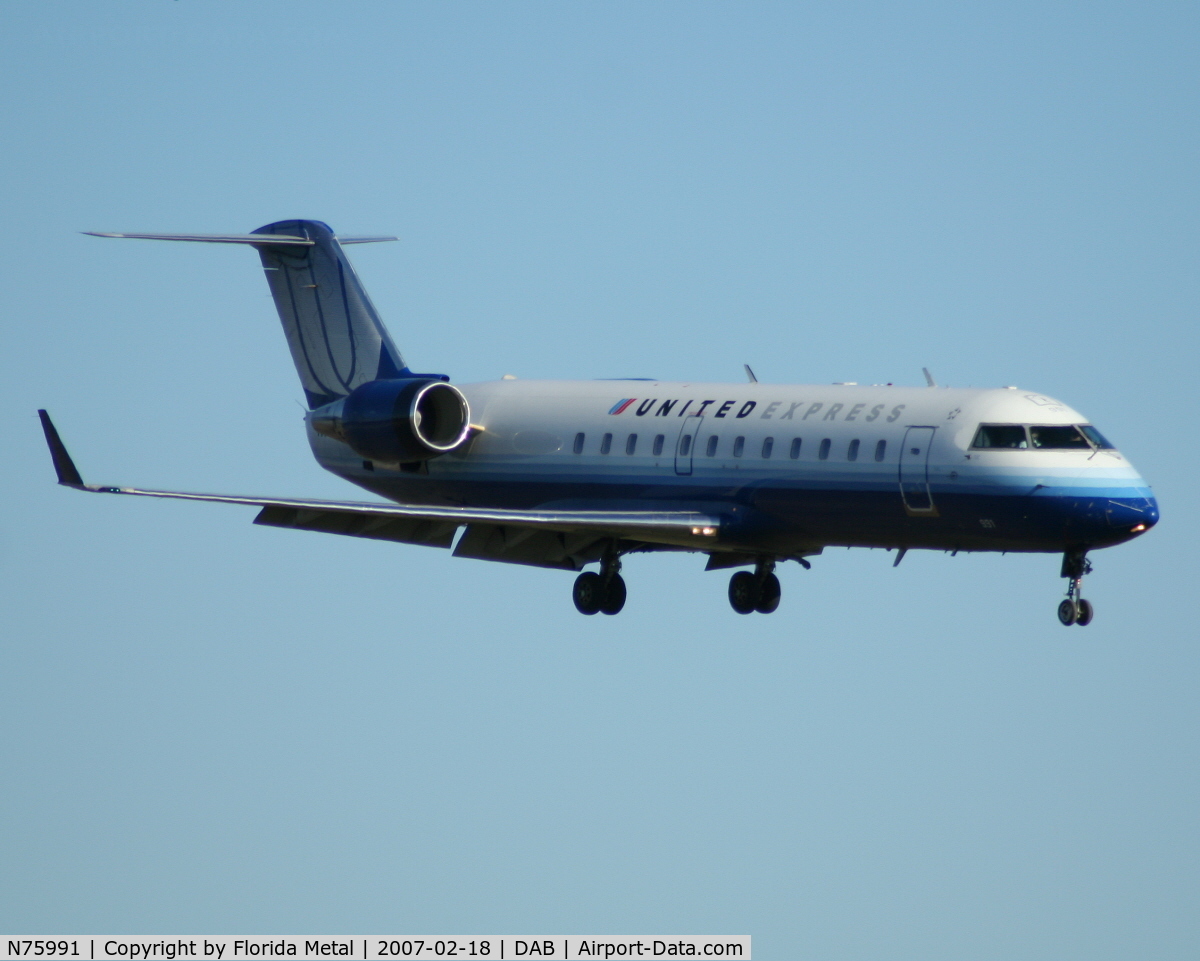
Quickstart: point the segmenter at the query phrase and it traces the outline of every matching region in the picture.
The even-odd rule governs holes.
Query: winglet
[[[57,475],[59,484],[70,487],[85,488],[81,475],[73,462],[48,414],[45,410],[39,409],[38,411]]]

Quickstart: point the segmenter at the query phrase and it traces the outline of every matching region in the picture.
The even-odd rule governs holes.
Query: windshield
[[[1039,449],[1090,449],[1092,445],[1088,441],[1075,426],[1030,426],[1030,432],[1033,447]]]
[[[1086,437],[1098,448],[1104,450],[1116,450],[1115,446],[1104,437],[1094,426],[1088,425],[1081,425],[1079,429],[1083,432]]]
[[[1113,450],[1117,449],[1092,425],[1040,425],[984,424],[979,427],[971,445],[972,449],[1004,449],[1083,450]]]
[[[972,444],[973,448],[996,449],[1026,449],[1028,445],[1024,426],[1018,425],[981,425]]]

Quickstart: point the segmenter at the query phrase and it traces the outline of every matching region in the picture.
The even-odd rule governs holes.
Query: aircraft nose
[[[1160,516],[1157,501],[1152,497],[1133,497],[1129,498],[1110,499],[1105,511],[1108,524],[1112,528],[1123,529],[1135,534],[1144,533],[1156,524]]]

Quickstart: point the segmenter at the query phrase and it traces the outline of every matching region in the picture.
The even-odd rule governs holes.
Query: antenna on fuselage
[[[930,372],[928,368],[923,367],[922,370],[926,379],[928,387],[932,388],[937,387],[936,381]]]
[[[758,380],[751,368],[747,363],[743,365],[746,374],[750,383],[757,383]]]

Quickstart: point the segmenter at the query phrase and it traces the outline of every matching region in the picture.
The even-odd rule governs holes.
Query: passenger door
[[[901,450],[899,466],[899,479],[901,496],[906,510],[910,515],[925,516],[937,516],[929,487],[928,462],[936,427],[909,427],[906,432]]]
[[[693,466],[693,457],[704,417],[691,415],[684,419],[676,444],[675,459],[675,473],[682,476],[691,475]]]

